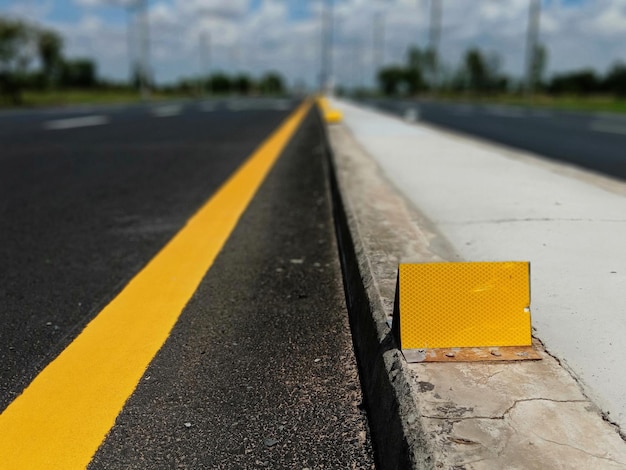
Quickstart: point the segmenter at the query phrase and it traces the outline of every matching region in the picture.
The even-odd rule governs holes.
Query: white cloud
[[[106,77],[111,77],[119,79],[125,79],[129,77],[128,43],[126,30],[125,26],[108,24],[98,17],[92,14],[86,14],[77,23],[47,22],[45,25],[62,33],[64,40],[64,52],[69,58],[86,57],[95,59],[100,74]]]
[[[626,5],[617,3],[604,10],[599,11],[597,16],[591,21],[591,29],[599,34],[616,37],[626,35]]]
[[[249,4],[249,0],[230,0],[226,1],[222,0],[176,0],[175,5],[175,9],[179,12],[188,17],[210,16],[219,18],[230,19],[236,19],[244,17],[248,11]]]
[[[33,21],[43,21],[48,14],[52,11],[53,5],[53,0],[40,1],[34,0],[24,0],[10,4],[7,9],[7,13],[13,16],[24,18]]]
[[[111,6],[126,7],[133,6],[138,4],[139,0],[73,0],[76,4],[83,7],[92,8],[106,6]]]
[[[322,2],[318,0],[262,0],[260,7],[252,13],[250,0],[151,0],[150,11],[152,63],[158,80],[165,81],[196,74],[200,71],[202,34],[210,34],[212,67],[230,71],[243,69],[256,75],[269,68],[281,70],[291,81],[301,77],[311,84],[316,83],[320,67]],[[351,84],[372,82],[373,74],[374,15],[380,10],[384,19],[386,64],[403,61],[409,44],[427,47],[431,0],[335,0],[335,32],[334,69],[339,81]],[[573,4],[565,0],[544,0],[541,23],[541,39],[549,51],[549,71],[559,71],[589,66],[603,70],[616,60],[626,60],[626,51],[622,46],[626,31],[626,0],[583,0]],[[514,77],[523,74],[529,0],[443,0],[443,25],[440,49],[442,60],[450,70],[455,67],[468,47],[479,47],[488,52],[498,53],[503,59],[503,69]],[[77,24],[48,23],[65,34],[68,52],[75,55],[92,54],[97,58],[103,74],[120,78],[128,77],[128,39],[125,25],[107,23],[95,16],[106,5],[126,5],[137,0],[73,0],[85,14]],[[35,9],[43,19],[50,10],[50,1],[13,0],[12,10]],[[295,5],[310,14],[292,16]]]

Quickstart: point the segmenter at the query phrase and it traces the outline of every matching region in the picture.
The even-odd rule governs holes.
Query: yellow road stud
[[[324,96],[320,95],[317,99],[317,103],[321,111],[325,121],[330,124],[341,122],[343,118],[341,111],[332,108]]]
[[[505,360],[539,359],[532,349],[530,302],[529,262],[441,262],[435,263],[403,264],[399,266],[393,329],[403,351],[418,351],[422,361],[463,360]],[[502,348],[517,347],[514,352]],[[474,352],[468,352],[466,348],[474,348]]]

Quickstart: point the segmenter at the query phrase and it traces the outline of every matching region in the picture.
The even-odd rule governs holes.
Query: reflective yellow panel
[[[399,312],[401,345],[403,349],[509,346],[531,346],[531,322],[530,311],[529,262],[475,262],[447,263],[403,264],[399,265]]]

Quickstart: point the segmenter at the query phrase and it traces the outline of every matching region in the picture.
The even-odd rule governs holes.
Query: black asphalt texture
[[[68,113],[30,113],[14,117],[0,116],[0,197],[0,360],[0,410],[4,409],[43,368],[66,347],[82,329],[165,244],[256,147],[288,115],[288,111],[265,110],[200,113],[190,106],[188,111],[172,118],[155,118],[144,108],[133,107],[126,112],[117,110],[109,125],[54,131],[44,130],[44,123],[51,119],[66,118]]]
[[[93,469],[247,468],[373,468],[373,458],[349,328],[332,221],[321,122],[313,111],[284,152],[180,318],[167,342],[156,357],[90,465]],[[213,101],[210,112],[198,104],[184,103],[181,112],[169,117],[155,118],[151,106],[111,107],[0,113],[0,410],[4,409],[165,244],[299,103],[238,102],[236,107]],[[46,121],[95,114],[108,116],[107,125],[53,131],[44,129]]]
[[[494,105],[457,104],[406,100],[366,100],[367,104],[403,117],[410,109],[419,110],[419,118],[424,122],[535,153],[541,156],[576,166],[622,180],[626,180],[626,116],[579,112],[573,112]],[[615,130],[613,132],[602,132],[593,128],[597,126]]]
[[[183,313],[172,334],[147,371],[140,384],[92,462],[90,469],[149,468],[239,468],[322,469],[372,468],[373,462],[349,328],[335,240],[321,125],[317,112],[310,114],[263,185]]]

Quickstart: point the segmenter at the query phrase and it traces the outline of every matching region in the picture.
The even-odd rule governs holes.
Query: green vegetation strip
[[[128,103],[140,102],[141,98],[140,93],[133,91],[116,91],[96,90],[85,90],[51,91],[46,92],[38,91],[24,91],[22,97],[23,101],[21,107],[36,107],[59,106],[86,104],[105,104]],[[156,93],[151,95],[151,100],[157,100],[189,98],[189,95],[181,95]],[[5,107],[16,107],[3,102],[0,106]]]
[[[619,99],[612,96],[561,96],[537,95],[531,98],[511,95],[499,95],[482,97],[462,95],[445,94],[438,97],[441,101],[474,104],[495,104],[526,107],[531,107],[577,111],[626,113],[626,99]]]

